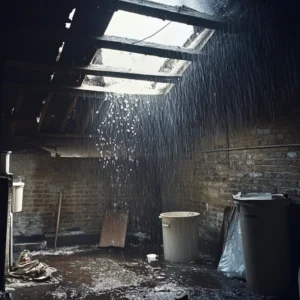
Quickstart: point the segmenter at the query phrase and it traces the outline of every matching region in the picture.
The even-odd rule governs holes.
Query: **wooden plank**
[[[175,59],[194,60],[198,58],[202,55],[199,51],[190,49],[183,48],[172,46],[163,45],[154,43],[146,42],[141,42],[138,40],[120,37],[114,36],[106,36],[101,37],[96,37],[87,39],[87,43],[91,43],[98,48],[105,48],[129,52],[142,54]]]
[[[197,11],[186,6],[172,6],[145,0],[117,0],[117,9],[125,11],[161,19],[173,21],[183,23],[190,25],[197,26],[204,28],[215,29],[220,29],[226,27],[226,21],[218,17]]]
[[[36,139],[38,140],[57,139],[65,139],[63,140],[69,139],[73,139],[82,140],[80,139],[87,140],[92,139],[97,140],[99,139],[99,135],[97,134],[86,134],[84,135],[71,133],[65,134],[67,133],[62,134],[44,133],[40,133],[40,134],[35,136]]]
[[[111,246],[124,248],[129,218],[129,213],[126,211],[119,210],[121,211],[108,210],[105,215],[102,229],[100,238],[99,247],[109,247]]]
[[[19,91],[16,103],[14,107],[13,116],[17,116],[19,113],[20,112],[23,101],[24,95],[24,88],[21,88]],[[10,123],[9,134],[9,136],[14,136],[16,128],[17,119],[15,118],[13,118]]]
[[[40,117],[37,127],[37,133],[39,133],[42,127],[44,119],[46,115],[49,104],[51,100],[52,94],[51,92],[44,101],[45,101],[41,111]]]
[[[27,35],[29,39],[33,39],[45,37],[45,43],[51,41],[60,40],[63,42],[70,44],[74,47],[78,47],[78,44],[83,45],[88,48],[93,48],[97,49],[104,48],[129,52],[175,59],[180,59],[190,61],[197,59],[204,54],[199,51],[185,48],[184,48],[147,42],[142,42],[138,40],[114,36],[107,36],[105,35],[100,37],[94,36],[83,35],[79,33],[69,32],[65,30],[59,31],[46,30],[42,31],[30,31],[22,29],[9,31],[9,34],[14,35],[15,39],[19,35]]]
[[[69,119],[69,118],[75,107],[77,102],[77,98],[79,97],[72,97],[72,99],[69,106],[68,107],[67,111],[66,112],[60,128],[60,133],[63,133],[66,125]]]
[[[78,1],[76,8],[76,12],[72,21],[72,25],[70,29],[65,29],[64,32],[73,36],[76,41],[76,36],[103,36],[115,11],[110,8],[111,4],[110,1],[102,1],[98,4],[98,0],[90,0],[88,1]],[[82,40],[77,43],[67,39],[60,40],[65,43],[59,62],[59,63],[63,64],[89,65],[97,49],[91,44],[86,43]],[[57,72],[54,77],[53,83],[63,84],[72,86],[77,85],[81,85],[84,79],[83,74],[75,74],[72,76],[66,76]]]
[[[84,85],[76,87],[74,86],[67,86],[52,84],[29,84],[17,83],[5,82],[6,86],[12,85],[10,86],[21,87],[26,90],[47,92],[51,93],[66,94],[73,96],[76,96],[84,98],[97,98],[102,97],[106,94],[113,95],[120,94],[124,95],[125,94],[132,97],[134,96],[138,97],[142,96],[153,97],[159,95],[163,95],[163,93],[159,91],[155,90],[144,91],[141,93],[125,93],[117,88],[110,87],[92,86]]]
[[[56,251],[58,236],[60,222],[61,210],[62,205],[63,193],[61,189],[59,196],[59,201],[58,210],[57,219],[56,228],[54,244],[54,252]]]
[[[173,83],[178,82],[181,78],[181,76],[174,75],[170,75],[161,72],[151,73],[135,72],[135,71],[118,68],[109,67],[101,65],[79,66],[74,66],[57,64],[53,65],[43,64],[38,64],[26,62],[12,61],[7,61],[6,64],[7,67],[14,67],[21,68],[25,70],[34,70],[52,72],[73,73],[87,75],[101,76],[140,80],[159,82],[168,83]]]

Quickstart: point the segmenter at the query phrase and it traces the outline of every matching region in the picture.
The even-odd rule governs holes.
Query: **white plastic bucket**
[[[195,212],[184,212],[169,212],[163,213],[159,216],[162,220],[163,241],[164,251],[164,258],[169,261],[176,262],[188,262],[197,260],[199,256],[198,252],[199,246],[198,221],[199,213]]]
[[[13,213],[22,211],[23,201],[23,192],[25,184],[24,182],[20,181],[14,181],[13,184],[12,204],[11,210]]]
[[[155,261],[157,261],[157,257],[159,257],[155,254],[149,254],[148,253],[147,258],[149,264]]]

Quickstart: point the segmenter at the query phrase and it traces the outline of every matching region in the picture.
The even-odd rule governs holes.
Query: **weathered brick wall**
[[[223,216],[223,210],[226,205],[232,205],[232,194],[239,192],[272,192],[276,187],[280,193],[286,190],[290,194],[296,194],[300,192],[300,147],[287,146],[262,149],[251,149],[231,151],[205,152],[210,149],[242,148],[249,147],[291,144],[300,143],[300,120],[286,118],[285,120],[246,129],[237,130],[233,132],[222,132],[209,140],[201,141],[201,148],[191,154],[190,158],[179,162],[173,176],[164,181],[162,194],[164,210],[190,210],[200,212],[201,216],[199,227],[199,232],[202,239],[216,242],[218,238]]]
[[[25,186],[24,193],[23,212],[15,214],[14,223],[14,235],[37,235],[55,232],[59,195],[59,190],[63,188],[63,196],[60,226],[60,232],[66,232],[76,229],[85,233],[94,234],[100,233],[104,213],[106,209],[115,207],[122,209],[128,209],[130,213],[130,219],[129,230],[147,232],[151,234],[155,227],[153,223],[157,216],[158,203],[153,206],[154,190],[149,181],[144,175],[144,167],[141,161],[139,165],[129,166],[133,169],[129,176],[117,175],[116,169],[103,168],[103,164],[97,159],[69,158],[54,158],[43,155],[21,154],[13,154],[11,160],[11,170],[15,177],[20,176],[24,177]]]

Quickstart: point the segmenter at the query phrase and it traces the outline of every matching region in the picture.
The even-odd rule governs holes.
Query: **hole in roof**
[[[160,44],[164,45],[177,46],[181,47],[185,44],[187,40],[194,32],[193,26],[175,22],[165,21],[155,18],[145,16],[133,13],[122,11],[115,12],[111,21],[104,35],[110,35],[134,39],[138,41],[144,40],[148,42]]]
[[[175,22],[165,21],[159,19],[122,11],[116,11],[104,35],[122,37],[136,40],[136,45],[142,41],[175,47],[179,47],[193,49],[197,49],[201,41],[201,37],[206,30],[192,26]],[[120,68],[138,72],[149,73],[161,72],[176,75],[181,75],[188,66],[190,62],[179,60],[166,58],[108,49],[99,49],[96,53],[92,62],[92,66],[101,65],[109,67]],[[110,77],[86,76],[83,84],[106,87],[112,92],[134,94],[166,94],[173,86],[173,84],[167,83],[160,83],[138,80],[123,79]]]
[[[102,49],[101,53],[102,59],[102,64],[106,66],[117,67],[125,68],[125,69],[142,72],[148,73],[155,72],[169,73],[170,70],[167,68],[163,68],[164,63],[169,59],[153,56],[149,56],[141,54],[133,53],[122,51],[118,51],[106,49]],[[169,60],[174,62],[177,60],[171,59]]]

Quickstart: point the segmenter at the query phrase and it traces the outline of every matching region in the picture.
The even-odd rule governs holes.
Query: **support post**
[[[54,251],[56,251],[57,245],[58,236],[60,220],[61,210],[63,194],[62,190],[61,189],[59,196],[59,200],[58,211],[57,220],[56,229],[54,245]]]

